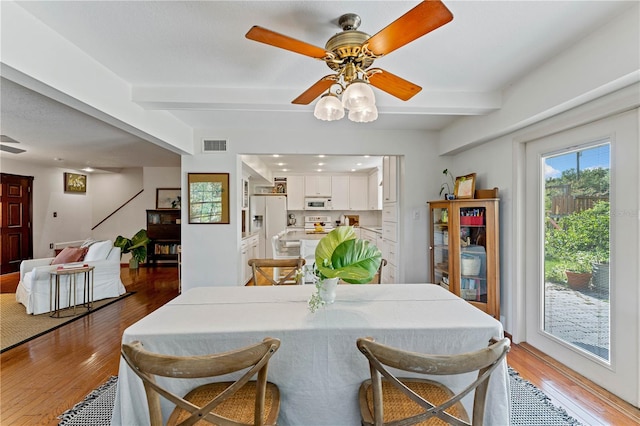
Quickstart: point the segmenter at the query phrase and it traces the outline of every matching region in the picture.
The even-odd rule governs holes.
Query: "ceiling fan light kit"
[[[335,121],[343,118],[345,114],[342,103],[338,97],[334,94],[329,92],[329,93],[324,94],[315,106],[314,115],[318,119],[326,121]]]
[[[446,24],[454,18],[452,14],[440,0],[425,0],[380,31],[372,36],[357,30],[362,19],[356,14],[351,13],[342,15],[338,21],[343,30],[329,39],[324,49],[258,26],[253,26],[245,36],[249,39],[270,45],[324,61],[336,74],[324,76],[291,103],[306,105],[321,96],[314,110],[314,116],[320,120],[331,121],[342,119],[345,113],[344,109],[349,110],[348,119],[357,122],[371,122],[379,117],[371,85],[404,101],[408,100],[420,91],[421,87],[379,68],[369,69],[375,59],[385,55]],[[334,93],[330,92],[333,86],[337,86]],[[337,96],[342,94],[342,102]]]

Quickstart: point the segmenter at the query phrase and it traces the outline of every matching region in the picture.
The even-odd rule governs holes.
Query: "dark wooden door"
[[[1,217],[0,274],[19,271],[21,260],[33,258],[32,230],[31,226],[32,214],[32,190],[33,176],[23,176],[1,173],[0,211]]]

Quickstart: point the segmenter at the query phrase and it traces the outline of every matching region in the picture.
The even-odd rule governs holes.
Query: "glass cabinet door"
[[[432,230],[431,253],[432,277],[431,276],[432,283],[438,284],[449,290],[449,278],[450,274],[449,255],[449,209],[445,206],[441,207],[435,207],[431,209]]]
[[[459,211],[459,225],[460,247],[459,254],[460,258],[459,269],[460,297],[466,300],[483,303],[487,303],[488,298],[487,277],[487,224],[486,222],[487,212],[485,207],[461,207]]]

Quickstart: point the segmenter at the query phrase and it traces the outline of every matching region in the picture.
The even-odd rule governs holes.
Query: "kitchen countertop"
[[[382,227],[378,226],[371,226],[363,225],[359,228],[365,229],[378,233],[382,233]]]
[[[259,234],[256,230],[255,232],[243,232],[241,235],[241,239],[243,240]]]

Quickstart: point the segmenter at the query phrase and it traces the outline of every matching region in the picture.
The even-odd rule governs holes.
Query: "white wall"
[[[54,251],[48,247],[50,243],[81,240],[88,238],[114,240],[119,235],[131,237],[141,228],[146,228],[146,209],[155,209],[156,195],[156,188],[180,188],[180,167],[138,168],[124,169],[119,173],[95,174],[87,173],[87,190],[86,194],[64,193],[63,178],[64,172],[79,172],[75,170],[40,166],[2,157],[1,170],[5,173],[34,177],[33,188],[33,234],[34,258],[50,257],[54,255]],[[94,230],[90,230],[143,188],[143,193],[127,204]],[[123,255],[122,261],[126,263],[130,255]],[[53,217],[53,212],[57,212],[57,218]]]
[[[1,164],[3,173],[27,176],[33,176],[33,221],[32,225],[34,258],[48,257],[53,256],[54,251],[48,247],[50,243],[83,239],[90,235],[93,193],[91,188],[93,183],[91,175],[87,175],[87,193],[64,193],[64,172],[71,172],[78,173],[77,170],[38,166],[3,157]],[[53,212],[57,212],[57,218],[53,217]]]
[[[551,60],[535,69],[518,81],[508,86],[503,93],[503,104],[501,109],[487,116],[466,117],[455,122],[442,131],[440,137],[439,152],[443,154],[459,152],[467,147],[497,138],[556,115],[636,82],[640,81],[640,26],[637,21],[640,14],[640,3],[637,2],[626,11],[589,35],[581,39],[574,45],[559,54]]]
[[[402,281],[407,282],[427,282],[427,228],[426,201],[438,197],[441,180],[441,162],[436,155],[436,139],[434,133],[413,131],[373,131],[354,126],[351,130],[341,131],[339,138],[330,138],[323,132],[270,131],[229,129],[198,129],[194,143],[194,156],[182,156],[182,187],[186,188],[187,173],[230,173],[231,225],[189,225],[185,207],[182,214],[183,270],[184,289],[202,286],[214,286],[237,285],[240,281],[237,275],[237,266],[241,234],[238,187],[242,173],[241,163],[238,154],[291,154],[398,155],[403,157],[401,171],[401,199],[400,203],[402,227],[401,231]],[[199,154],[201,138],[228,139],[228,149],[227,153]]]

